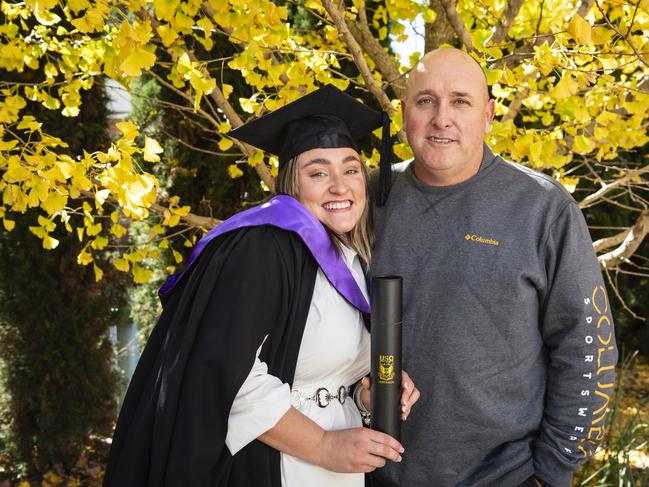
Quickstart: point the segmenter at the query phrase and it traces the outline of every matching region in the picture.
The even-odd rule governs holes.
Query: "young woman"
[[[362,314],[369,312],[363,268],[369,261],[371,242],[366,171],[353,141],[381,125],[381,115],[329,85],[234,131],[231,135],[279,156],[278,195],[262,205],[236,215],[211,231],[199,242],[183,274],[172,277],[160,291],[165,308],[139,362],[120,414],[108,462],[104,486],[346,486],[364,486],[363,473],[385,465],[386,460],[401,461],[402,446],[388,435],[361,427],[361,418],[350,388],[369,372],[369,337]],[[409,377],[404,373],[402,403],[405,418],[420,395]],[[356,399],[360,407],[370,407],[367,378]]]

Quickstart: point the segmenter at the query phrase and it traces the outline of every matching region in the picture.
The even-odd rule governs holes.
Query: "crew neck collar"
[[[414,158],[410,163],[406,171],[407,176],[411,183],[418,189],[424,192],[431,193],[440,193],[452,191],[471,185],[481,179],[495,167],[495,162],[498,156],[483,142],[483,156],[477,173],[468,179],[459,183],[445,186],[434,186],[428,185],[420,181],[416,176],[414,172]]]

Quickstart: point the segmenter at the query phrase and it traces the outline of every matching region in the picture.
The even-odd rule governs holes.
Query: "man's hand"
[[[407,372],[402,371],[402,378],[401,385],[402,389],[401,404],[402,413],[401,418],[404,422],[410,413],[412,405],[420,398],[420,393]],[[366,409],[370,410],[371,400],[371,380],[367,377],[363,378],[361,383],[362,389],[360,393],[360,399]]]
[[[399,463],[404,449],[399,442],[387,434],[365,428],[355,428],[335,431],[325,431],[320,442],[320,454],[318,464],[322,467],[332,471],[346,473],[366,473],[385,466],[387,459]]]

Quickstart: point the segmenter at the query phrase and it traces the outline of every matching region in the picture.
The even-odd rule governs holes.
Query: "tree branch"
[[[588,13],[592,7],[594,0],[582,0],[579,7],[578,8],[577,12],[581,17],[585,17]]]
[[[645,210],[640,216],[636,222],[629,230],[626,236],[620,245],[615,249],[598,257],[599,262],[601,267],[605,269],[611,269],[616,267],[627,260],[633,255],[640,245],[649,231],[649,210]]]
[[[386,93],[377,84],[365,60],[360,46],[348,28],[344,18],[344,14],[337,7],[333,5],[332,0],[323,0],[322,2],[325,9],[332,19],[338,31],[342,35],[353,58],[355,64],[364,80],[366,87],[378,101],[384,111],[392,118],[396,111]],[[399,133],[399,140],[405,143],[406,139],[405,134],[402,130]]]
[[[457,11],[455,0],[440,0],[440,3],[444,9],[449,22],[453,27],[460,40],[469,52],[474,50],[472,43],[471,36],[459,15]]]
[[[227,100],[218,86],[215,86],[214,90],[208,96],[215,102],[217,106],[225,115],[229,121],[231,126],[235,128],[240,126],[244,123],[231,105]],[[253,167],[260,178],[272,192],[274,190],[274,178],[271,173],[269,168],[264,164],[258,164]],[[233,141],[246,157],[251,156],[255,149],[249,145],[235,139]],[[155,17],[147,13],[156,36],[159,38],[158,29],[159,23]],[[192,62],[197,62],[196,58],[193,52],[186,52]],[[170,47],[166,50],[174,60],[177,55]],[[207,4],[213,13],[215,11]],[[219,126],[216,124],[215,129]]]
[[[618,245],[624,241],[628,234],[630,230],[626,229],[618,234],[600,239],[592,243],[596,253],[602,252],[602,251]]]
[[[594,205],[599,200],[603,198],[605,194],[627,183],[631,180],[641,175],[649,172],[649,164],[641,168],[628,171],[626,175],[610,183],[605,185],[597,191],[587,196],[579,202],[579,208],[584,209]]]
[[[404,75],[400,73],[397,65],[393,57],[389,54],[372,34],[369,28],[364,3],[359,10],[358,22],[351,19],[346,19],[346,24],[353,36],[364,51],[374,62],[385,80],[393,89],[396,96],[401,99],[405,99],[406,93],[406,85]]]
[[[217,219],[188,213],[186,216],[181,217],[181,220],[187,223],[192,226],[197,227],[201,227],[205,228],[210,229],[216,226],[223,221]],[[162,215],[167,208],[157,203],[153,203],[150,208],[154,210],[158,213]]]
[[[522,89],[518,89],[513,99],[507,107],[507,112],[501,118],[501,122],[504,122],[508,120],[514,120],[518,114],[522,105],[522,103],[525,98],[527,94],[527,90]]]
[[[507,5],[495,28],[491,37],[488,42],[492,44],[499,44],[506,38],[508,33],[511,28],[518,13],[524,2],[524,0],[510,0]]]
[[[612,24],[607,16],[597,1],[594,2],[608,26],[624,39],[629,46],[633,51],[637,57],[639,61],[649,67],[649,61],[645,60],[641,53],[640,54],[634,44],[630,40],[628,35],[623,34],[619,29]],[[630,25],[629,32],[630,32],[631,27]]]
[[[377,84],[365,60],[360,46],[348,28],[344,17],[344,13],[334,6],[331,0],[323,0],[323,6],[332,19],[336,28],[343,37],[351,54],[355,64],[359,70],[367,88],[379,102],[383,110],[387,112],[391,117],[394,114],[395,110],[386,94]]]
[[[439,0],[428,0],[428,7],[436,13],[435,20],[431,23],[425,23],[425,52],[429,52],[444,44],[451,44],[455,36],[455,31],[449,22],[446,14]]]

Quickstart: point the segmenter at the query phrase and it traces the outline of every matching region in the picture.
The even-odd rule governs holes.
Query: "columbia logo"
[[[467,233],[464,237],[465,240],[483,244],[498,246],[499,245],[499,241],[494,239],[487,238],[477,235]]]

